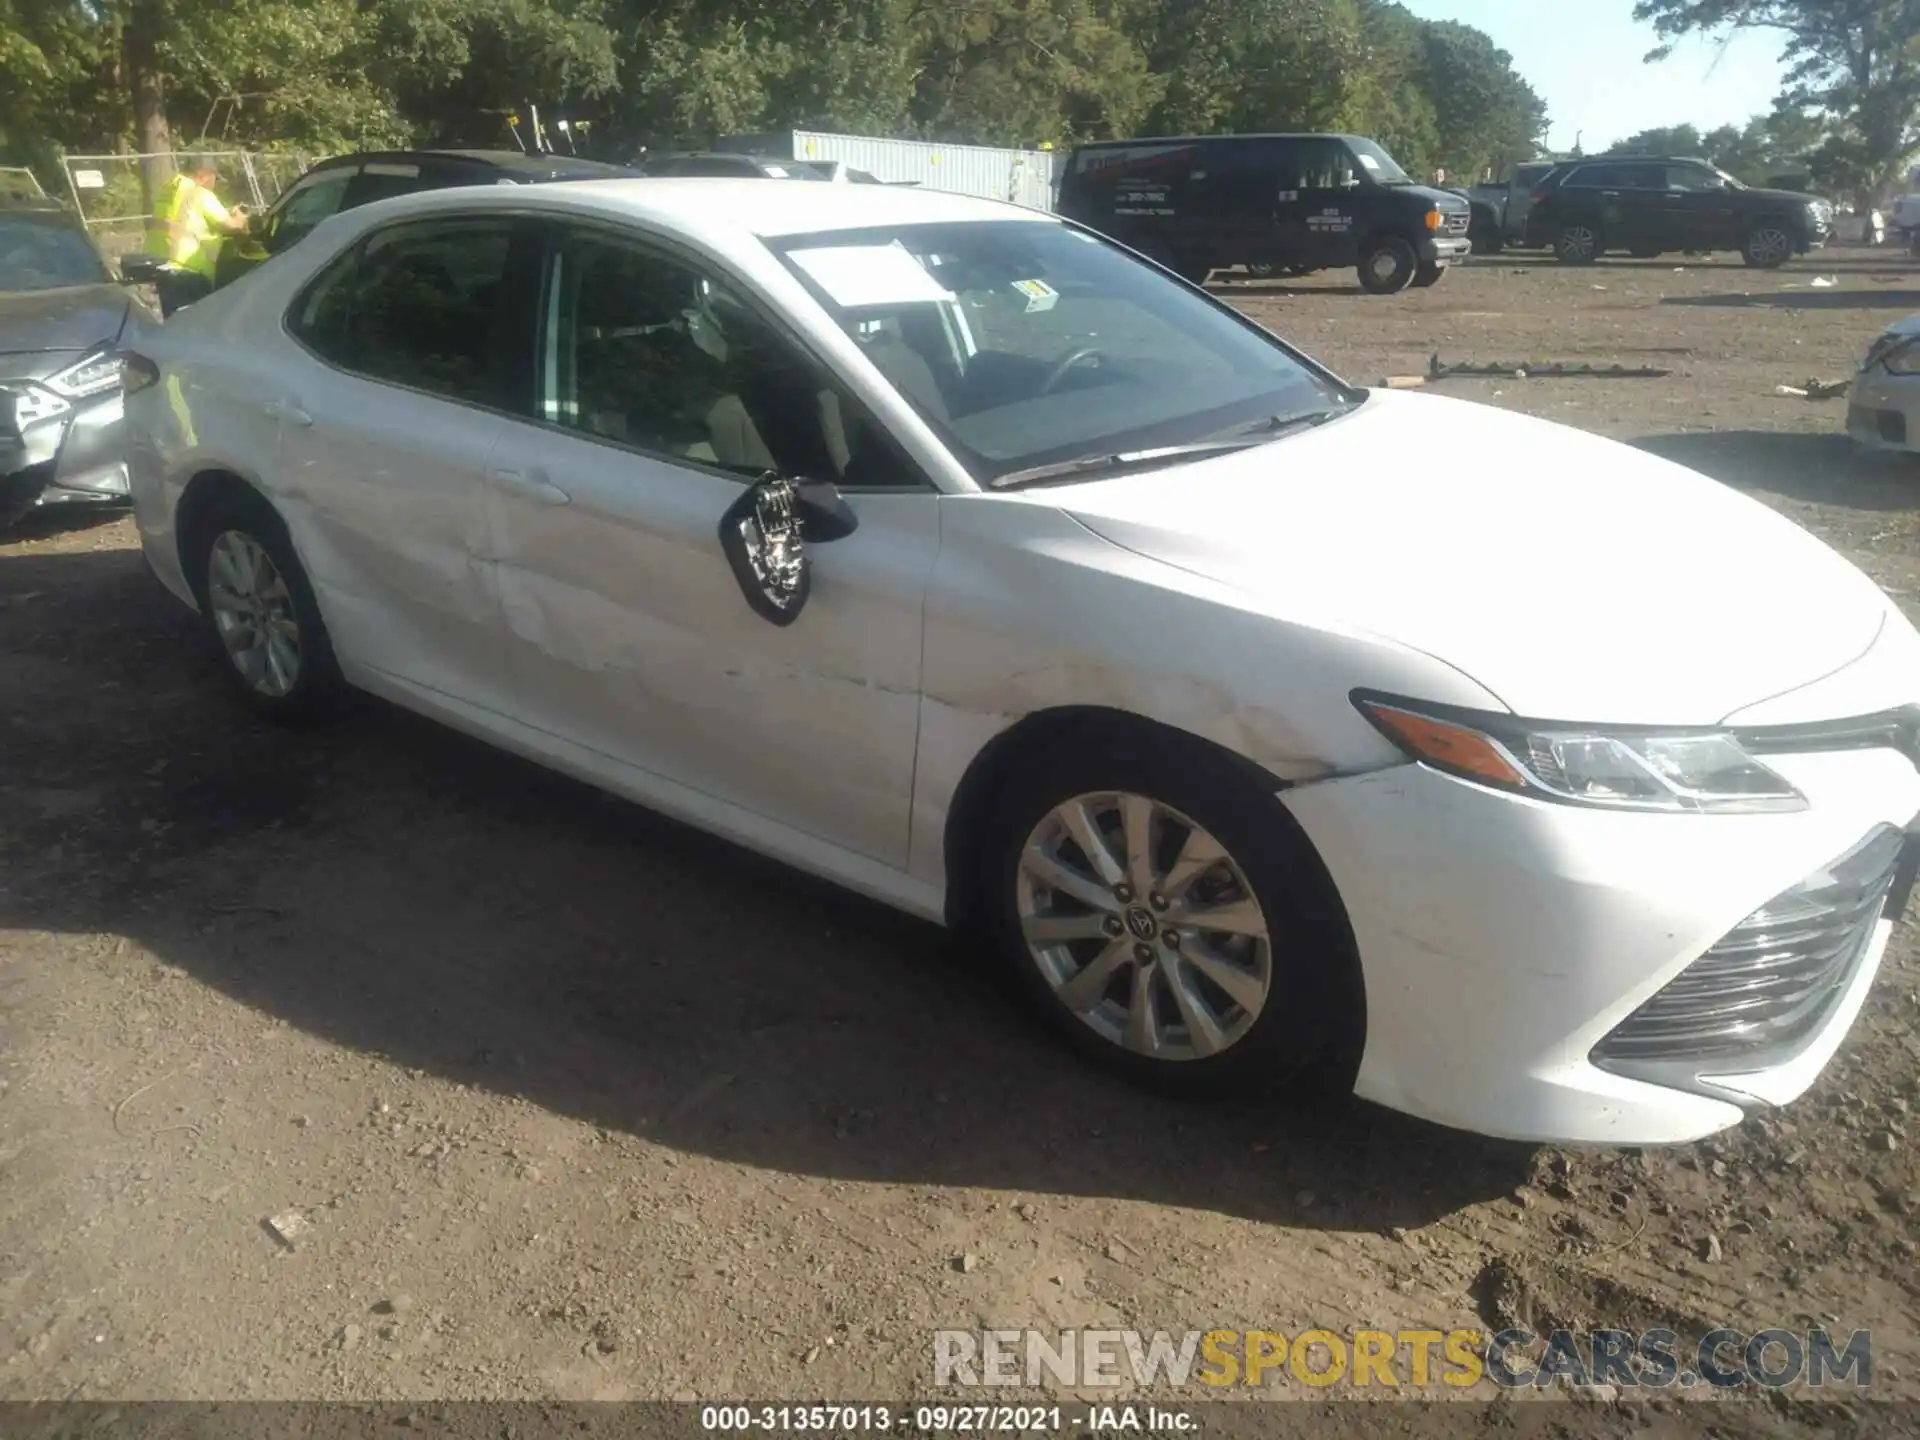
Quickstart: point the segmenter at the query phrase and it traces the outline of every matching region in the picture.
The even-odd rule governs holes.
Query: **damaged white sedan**
[[[239,693],[267,715],[305,716],[343,684],[361,688],[917,914],[965,928],[1020,974],[1065,1035],[1134,1076],[1183,1091],[1248,1091],[1316,1071],[1391,1107],[1497,1136],[1630,1145],[1688,1141],[1801,1094],[1830,1059],[1862,1005],[1913,877],[1920,796],[1920,638],[1869,579],[1788,520],[1686,469],[1578,431],[1439,396],[1357,390],[1203,292],[1072,224],[1007,205],[893,188],[647,180],[419,194],[343,213],[243,282],[188,307],[125,359],[133,483],[147,560],[225,650]],[[1459,462],[1490,447],[1533,459],[1505,475]]]

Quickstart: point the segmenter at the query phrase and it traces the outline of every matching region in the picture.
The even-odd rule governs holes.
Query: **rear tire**
[[[1604,251],[1604,243],[1598,228],[1582,223],[1573,223],[1561,227],[1555,234],[1553,247],[1556,258],[1562,263],[1575,266],[1593,265]]]
[[[1008,779],[982,833],[980,930],[1041,1010],[1074,1046],[1105,1067],[1160,1092],[1195,1096],[1267,1092],[1308,1070],[1349,1089],[1364,1035],[1364,994],[1349,925],[1319,858],[1284,808],[1230,758],[1175,738],[1093,733],[1070,749],[1036,754]],[[1139,851],[1150,892],[1135,894],[1129,882],[1142,878],[1128,842],[1127,815],[1143,815],[1150,843]],[[1095,861],[1077,837],[1095,838],[1108,852]],[[1072,892],[1047,883],[1067,870]],[[1209,918],[1235,929],[1210,929]]]
[[[264,718],[282,724],[302,724],[321,717],[337,699],[342,686],[335,657],[310,584],[280,517],[264,499],[252,492],[236,492],[218,498],[196,522],[188,548],[191,581],[204,624],[221,657],[223,671],[248,707]]]
[[[1358,275],[1363,289],[1372,294],[1393,294],[1405,289],[1414,281],[1419,268],[1419,258],[1412,244],[1398,234],[1371,239],[1363,249],[1359,258]]]

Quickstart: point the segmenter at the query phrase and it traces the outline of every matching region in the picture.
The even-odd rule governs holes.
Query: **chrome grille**
[[[1443,217],[1444,228],[1449,234],[1464,234],[1470,229],[1471,219],[1471,212],[1446,212]]]
[[[1846,854],[1753,913],[1606,1036],[1591,1054],[1595,1064],[1616,1069],[1639,1062],[1752,1060],[1759,1055],[1789,1049],[1819,1027],[1853,974],[1887,905],[1910,840],[1893,826],[1880,826]]]

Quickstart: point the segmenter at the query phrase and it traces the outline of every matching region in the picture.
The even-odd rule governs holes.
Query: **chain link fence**
[[[67,155],[63,162],[70,195],[83,221],[103,253],[111,260],[142,249],[147,221],[152,212],[151,191],[191,158],[203,155],[217,165],[220,174],[215,192],[228,204],[245,203],[257,209],[267,206],[310,164],[310,157],[300,153],[237,151]]]

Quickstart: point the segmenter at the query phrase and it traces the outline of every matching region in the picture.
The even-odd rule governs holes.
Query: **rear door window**
[[[452,399],[504,410],[507,390],[501,343],[509,258],[515,227],[511,220],[490,217],[437,220],[381,230],[334,261],[297,299],[287,323],[295,338],[327,363],[362,376]]]

